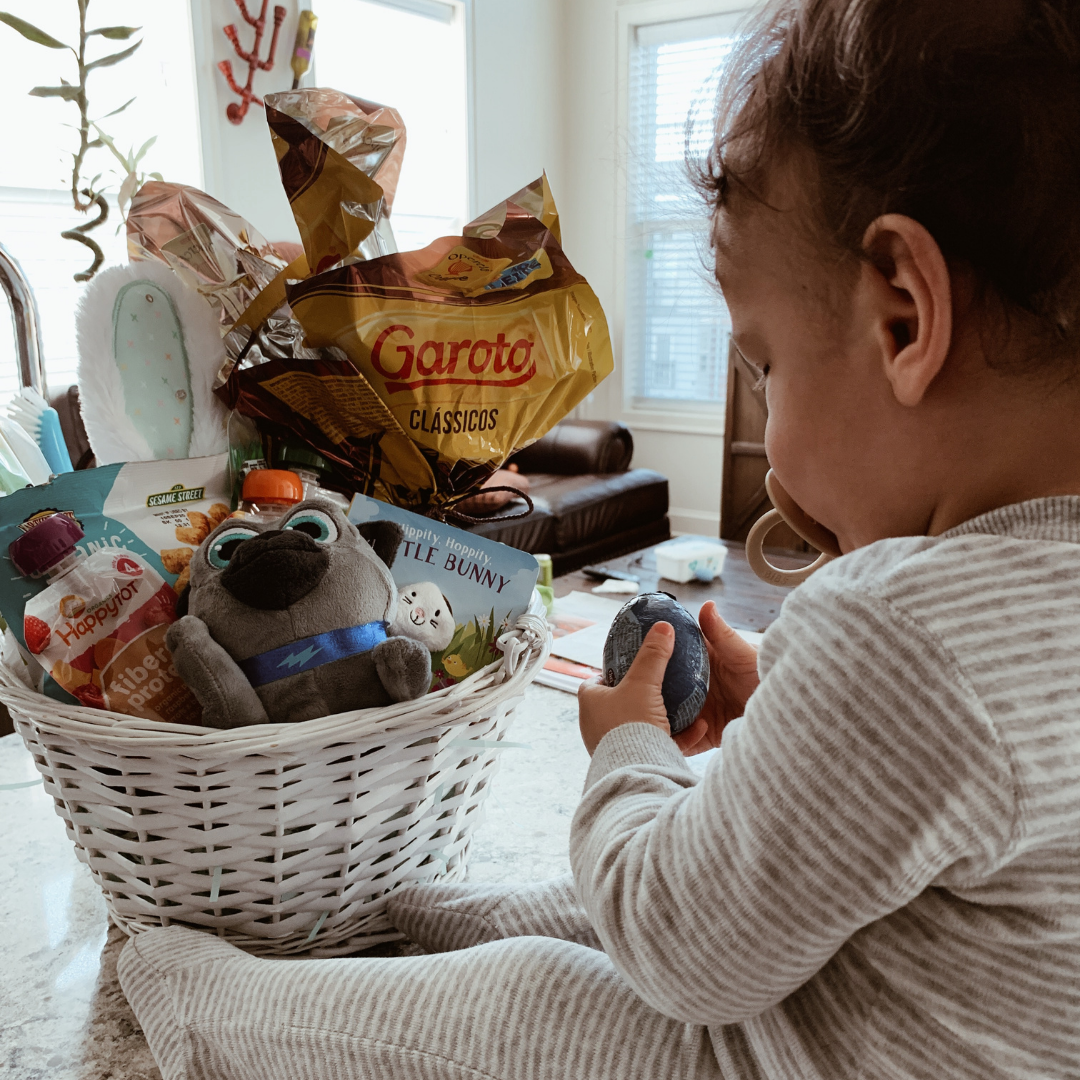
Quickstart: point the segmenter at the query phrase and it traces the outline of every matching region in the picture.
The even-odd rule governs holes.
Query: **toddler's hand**
[[[705,639],[710,661],[710,687],[702,712],[692,725],[675,737],[676,744],[688,756],[706,751],[720,745],[722,732],[727,723],[742,715],[747,701],[758,685],[757,649],[742,638],[719,616],[714,603],[710,602],[702,607],[699,617],[699,624]]]
[[[674,647],[674,630],[669,623],[659,622],[652,627],[645,637],[636,657],[620,683],[614,687],[605,686],[599,677],[583,684],[578,694],[580,732],[590,756],[604,735],[620,725],[633,722],[650,723],[669,733],[670,727],[662,696],[662,684],[666,667]]]

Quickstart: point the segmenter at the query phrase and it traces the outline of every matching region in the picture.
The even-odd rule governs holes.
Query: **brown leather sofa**
[[[529,552],[551,554],[555,574],[560,575],[670,538],[668,478],[650,469],[630,469],[634,442],[629,428],[619,422],[567,420],[510,459],[529,478],[534,510],[528,517],[505,521],[498,519],[526,508],[523,500],[516,500],[492,516],[493,520],[468,526],[471,531]]]

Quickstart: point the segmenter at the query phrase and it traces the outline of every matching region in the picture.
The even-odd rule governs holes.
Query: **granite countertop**
[[[160,1075],[115,977],[116,960],[127,937],[108,922],[105,903],[87,868],[79,862],[18,734],[0,738],[0,911],[6,954],[0,966],[0,1080],[160,1080]],[[578,734],[576,698],[551,688],[532,686],[519,710],[511,738],[530,747],[506,751],[487,804],[487,818],[475,836],[469,869],[469,880],[488,883],[537,880],[567,872],[569,827],[589,761]]]

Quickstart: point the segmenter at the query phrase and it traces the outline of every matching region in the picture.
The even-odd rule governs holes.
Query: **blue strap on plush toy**
[[[369,651],[387,639],[387,621],[374,621],[368,623],[327,632],[299,640],[237,662],[253,687],[258,687],[307,670]]]

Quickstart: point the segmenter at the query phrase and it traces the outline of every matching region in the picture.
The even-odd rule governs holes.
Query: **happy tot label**
[[[124,550],[101,549],[88,556],[53,584],[27,601],[24,612],[24,637],[28,650],[36,656],[55,681],[84,705],[172,723],[199,724],[201,708],[178,675],[164,640],[168,628],[176,619],[175,592],[144,560]]]

